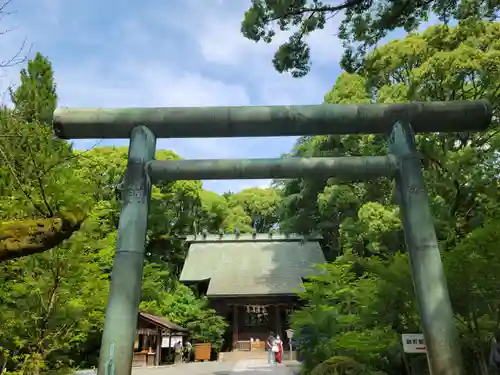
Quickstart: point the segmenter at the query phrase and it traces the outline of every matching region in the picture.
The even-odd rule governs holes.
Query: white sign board
[[[402,334],[402,339],[403,349],[405,353],[426,353],[426,348],[423,334]]]
[[[181,342],[181,344],[183,340],[182,336],[172,336],[171,338],[167,336],[163,336],[165,337],[162,337],[162,342],[161,347],[164,348],[172,347],[173,348],[177,342]],[[171,343],[169,347],[169,342],[171,342]]]

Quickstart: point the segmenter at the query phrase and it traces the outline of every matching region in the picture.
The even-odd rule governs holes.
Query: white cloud
[[[269,45],[261,43],[257,44],[242,37],[239,31],[244,11],[248,8],[249,2],[238,0],[220,0],[216,3],[205,3],[204,7],[199,1],[187,0],[184,8],[170,13],[168,17],[168,27],[174,27],[193,37],[206,62],[227,65],[234,65],[258,61],[262,63],[261,54],[269,54],[272,50]]]
[[[244,87],[240,85],[227,83],[191,72],[177,72],[170,70],[168,66],[162,67],[158,64],[152,63],[138,69],[140,65],[129,62],[128,65],[114,71],[113,77],[104,77],[100,67],[94,70],[89,66],[85,66],[81,69],[75,70],[56,69],[56,76],[61,106],[95,107],[168,106],[198,106],[243,105],[249,104],[249,99]]]
[[[263,42],[256,43],[242,37],[239,32],[244,13],[250,5],[249,1],[233,0],[219,0],[217,7],[212,3],[208,6],[200,6],[200,1],[187,1],[190,10],[188,19],[183,15],[175,14],[171,19],[177,27],[195,36],[205,59],[210,62],[229,65],[253,63],[254,67],[270,66],[271,59],[277,47],[288,39],[291,32],[278,32],[269,45]],[[323,30],[318,30],[307,37],[312,53],[314,63],[321,64],[330,64],[338,60],[342,53],[342,47],[336,35],[340,15],[328,22]]]
[[[0,38],[1,47],[0,58],[16,47],[26,35],[34,45],[33,52],[40,51],[52,60],[58,85],[59,105],[77,107],[175,106],[200,106],[266,104],[309,104],[321,102],[323,95],[333,83],[333,79],[316,70],[307,77],[299,80],[275,72],[271,62],[277,43],[284,40],[284,35],[273,44],[254,43],[242,37],[239,30],[242,17],[249,4],[248,0],[215,0],[208,2],[193,0],[172,0],[166,4],[159,0],[145,0],[140,3],[130,0],[124,0],[119,7],[95,0],[75,0],[69,3],[58,0],[14,0],[18,12],[12,20],[19,27],[12,35]],[[238,158],[277,157],[290,150],[294,139],[205,139],[159,140],[158,148],[171,148],[185,158]],[[310,38],[316,64],[335,70],[338,46],[329,27],[323,34],[319,33]],[[208,181],[204,186],[220,191],[230,190],[234,191],[251,186],[268,186],[268,180],[245,181]],[[17,82],[18,68],[7,71],[2,83],[4,87]],[[95,140],[75,141],[76,147],[88,147],[95,144]],[[107,140],[101,144],[127,145],[126,140],[114,141]]]

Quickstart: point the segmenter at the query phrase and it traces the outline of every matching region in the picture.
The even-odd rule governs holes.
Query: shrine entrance
[[[427,195],[421,170],[421,162],[415,143],[414,132],[465,132],[485,130],[491,122],[492,110],[488,101],[472,101],[428,102],[397,104],[324,105],[308,106],[170,108],[95,109],[56,109],[54,113],[54,131],[62,139],[130,139],[127,169],[123,184],[122,203],[114,263],[101,347],[98,375],[130,375],[140,295],[149,203],[152,183],[163,181],[202,179],[271,179],[333,177],[340,181],[365,181],[383,176],[395,179],[398,198],[423,330],[431,373],[435,375],[464,375],[461,352]],[[295,158],[239,160],[181,160],[155,161],[156,138],[256,137],[349,134],[354,133],[388,134],[388,156],[323,158]]]
[[[286,235],[272,232],[268,233],[210,235],[207,233],[186,237],[189,247],[179,281],[187,285],[195,285],[209,301],[209,305],[228,320],[230,336],[226,336],[227,344],[225,351],[265,351],[265,340],[271,332],[285,338],[285,330],[290,327],[287,323],[287,315],[300,304],[297,294],[304,280],[318,274],[317,264],[324,264],[326,261],[319,242],[322,238],[318,236]],[[284,340],[287,348],[288,343]]]

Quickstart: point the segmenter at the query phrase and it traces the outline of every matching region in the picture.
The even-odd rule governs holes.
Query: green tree
[[[212,191],[202,190],[200,193],[200,201],[201,205],[200,210],[200,220],[198,224],[199,230],[203,230],[205,229],[210,233],[217,233],[221,229],[226,229],[223,225],[225,219],[229,212],[229,208],[227,200],[222,196]]]
[[[455,27],[435,26],[420,34],[391,42],[374,50],[367,58],[365,64],[366,68],[362,74],[342,74],[331,91],[324,98],[329,103],[365,103],[370,100],[382,103],[436,100],[471,99],[488,98],[497,114],[499,106],[498,86],[500,71],[496,68],[500,55],[500,24],[495,22],[470,22]],[[460,134],[425,134],[417,136],[418,147],[423,157],[423,167],[439,237],[445,246],[453,247],[457,239],[469,232],[487,217],[494,217],[498,209],[498,179],[500,166],[497,157],[500,139],[497,133],[498,119],[496,114],[492,125],[487,132]],[[307,232],[316,228],[322,230],[327,242],[328,250],[334,255],[341,251],[340,227],[346,218],[357,218],[360,207],[369,201],[389,205],[394,204],[392,181],[384,179],[361,184],[338,185],[335,180],[309,180],[297,179],[286,182],[282,187],[284,197],[281,209],[281,224],[288,231]],[[387,140],[381,135],[335,136],[310,137],[299,142],[292,154],[304,156],[381,155],[387,154]]]
[[[77,357],[76,353],[84,348],[88,339],[99,335],[104,321],[104,312],[108,290],[108,278],[105,271],[111,264],[114,239],[108,235],[113,225],[109,218],[109,205],[102,203],[86,221],[82,229],[73,236],[71,240],[47,252],[6,262],[0,265],[0,323],[2,327],[0,334],[0,346],[5,353],[10,353],[7,371],[18,371],[23,374],[37,374],[52,368],[71,366]]]
[[[27,69],[22,69],[20,73],[21,83],[15,90],[10,89],[10,94],[12,102],[23,120],[30,123],[37,121],[48,123],[52,123],[52,115],[56,107],[57,98],[56,89],[51,62],[41,54],[37,53],[34,59],[28,61]]]
[[[277,190],[273,188],[250,188],[231,195],[227,199],[229,205],[233,210],[238,206],[242,206],[246,218],[241,224],[245,226],[245,230],[247,230],[245,223],[249,223],[247,218],[250,218],[250,224],[258,233],[267,232],[272,226],[279,221],[277,209],[281,198]]]
[[[457,325],[462,338],[463,350],[467,357],[468,373],[481,374],[487,372],[491,339],[499,336],[500,330],[500,299],[497,292],[500,286],[497,278],[493,276],[500,271],[500,258],[496,250],[500,235],[498,218],[488,220],[483,226],[475,229],[459,242],[453,250],[442,255],[447,275],[449,289],[456,317]]]
[[[119,189],[126,163],[127,148],[96,148],[85,152],[73,152],[75,166],[70,170],[78,181],[71,192],[77,197],[83,192],[90,197],[92,203],[82,227],[68,239],[47,252],[8,261],[1,265],[2,284],[0,288],[0,323],[5,329],[0,336],[0,345],[3,349],[3,354],[10,357],[7,369],[28,374],[68,366],[88,366],[96,364],[104,318],[104,313],[117,235],[117,226],[119,218]],[[194,292],[178,282],[178,277],[186,252],[182,237],[196,218],[184,219],[193,213],[201,191],[201,183],[197,181],[181,182],[156,186],[153,191],[142,291],[143,308],[153,313],[166,316],[173,321],[190,329],[196,339],[211,342],[216,348],[220,347],[226,324],[208,305],[206,299],[198,298]],[[159,159],[179,158],[176,154],[167,150],[160,150],[155,157]],[[4,192],[1,199],[8,199],[15,189]],[[47,326],[40,323],[47,315],[50,322]],[[41,339],[43,346],[37,346]],[[8,338],[16,338],[8,342]]]
[[[237,229],[242,233],[251,233],[253,229],[252,226],[252,218],[245,212],[244,208],[240,205],[236,205],[229,208],[229,211],[223,223],[223,226],[226,232],[232,233]]]
[[[425,1],[387,0],[380,1],[362,0],[321,1],[317,0],[298,1],[292,0],[279,1],[270,0],[252,0],[252,5],[245,13],[241,28],[243,35],[250,40],[270,43],[278,31],[290,31],[291,35],[287,42],[280,45],[273,59],[273,64],[278,73],[289,72],[295,77],[302,77],[311,70],[311,54],[307,39],[308,35],[324,28],[327,22],[335,22],[334,18],[340,14],[345,16],[340,22],[338,35],[346,49],[342,61],[342,67],[351,73],[362,66],[362,60],[367,50],[382,40],[390,31],[401,28],[408,32],[415,31],[418,26],[429,19],[432,14],[437,15],[440,21],[447,22],[452,20],[483,19],[494,20],[500,7],[499,1],[461,0],[435,0]]]
[[[0,370],[29,375],[70,366],[88,366],[96,364],[104,320],[104,315],[116,242],[123,175],[127,164],[127,148],[99,147],[86,151],[74,151],[69,143],[53,138],[52,129],[44,122],[45,114],[52,111],[56,97],[49,63],[40,54],[21,74],[21,85],[10,93],[16,109],[1,108],[0,114],[0,261],[0,305]],[[143,306],[149,310],[166,316],[191,330],[195,339],[213,343],[216,348],[220,348],[226,323],[208,306],[208,302],[177,281],[187,251],[182,237],[193,231],[195,223],[205,221],[209,226],[216,227],[225,219],[226,198],[203,191],[201,181],[177,181],[163,183],[153,187],[147,239],[143,292]],[[179,159],[178,155],[168,150],[158,150],[155,157],[160,160]]]
[[[476,134],[417,134],[417,144],[422,157],[422,165],[441,249],[457,326],[459,330],[468,374],[489,374],[487,361],[492,337],[498,333],[499,310],[496,280],[490,276],[499,271],[496,248],[498,228],[499,146],[498,125],[499,51],[500,23],[481,21],[465,21],[454,27],[437,26],[377,48],[366,57],[363,70],[356,74],[343,73],[325,99],[329,103],[406,102],[410,101],[490,99],[495,114],[492,127],[485,132]],[[367,183],[340,185],[334,180],[311,180],[297,179],[281,184],[283,198],[281,224],[289,231],[307,232],[318,228],[322,230],[331,259],[338,259],[326,267],[326,273],[319,278],[311,280],[303,297],[307,306],[295,315],[298,337],[314,338],[314,343],[303,349],[308,359],[307,370],[316,372],[343,363],[338,357],[348,358],[360,365],[392,374],[410,373],[397,348],[383,340],[397,339],[401,333],[418,331],[420,326],[398,210],[395,205],[393,182],[383,179]],[[300,140],[291,154],[305,156],[380,155],[387,154],[387,139],[378,135],[350,135],[346,136],[305,137]],[[377,341],[387,343],[377,360],[364,355],[365,350],[377,350]],[[362,306],[362,312],[349,313],[352,306]],[[334,329],[334,338],[320,336]],[[341,309],[345,300],[349,301],[349,308]],[[347,268],[343,268],[345,259],[350,262]]]
[[[162,267],[156,264],[150,263],[145,266],[144,274],[145,274],[143,287],[142,300],[140,308],[145,311],[158,315],[167,317],[174,322],[189,329],[194,340],[201,342],[211,342],[215,350],[220,350],[223,344],[223,337],[227,324],[223,318],[217,315],[215,311],[208,306],[208,301],[204,298],[197,297],[191,289],[177,282],[166,285],[165,280],[168,276],[168,271],[162,270]]]
[[[345,357],[372,370],[389,371],[399,362],[399,343],[398,332],[391,326],[392,322],[386,318],[386,309],[380,309],[383,303],[388,303],[396,294],[393,289],[389,296],[382,294],[384,279],[374,272],[366,272],[363,278],[359,278],[354,269],[360,266],[356,257],[349,255],[338,258],[335,262],[320,266],[323,271],[320,275],[312,278],[304,284],[305,290],[300,296],[306,306],[292,315],[292,323],[304,363],[304,371],[321,374],[316,368],[333,357]],[[343,362],[334,361],[329,367],[340,369]],[[383,262],[384,267],[393,268],[391,262]],[[382,264],[380,260],[372,259],[372,263]],[[391,275],[400,275],[391,269]],[[404,302],[400,298],[394,302]],[[405,267],[409,268],[406,261]]]
[[[28,62],[28,68],[21,71],[21,82],[16,90],[10,90],[15,109],[0,108],[0,232],[0,260],[36,253],[52,248],[71,236],[80,226],[93,202],[84,186],[79,186],[78,176],[71,169],[75,162],[70,143],[60,140],[54,139],[51,127],[45,125],[44,121],[51,118],[56,102],[55,86],[50,62],[38,53],[35,59]]]
[[[401,334],[420,331],[420,321],[413,289],[407,255],[400,251],[390,255],[365,257],[347,251],[346,255],[338,257],[336,261],[322,267],[323,273],[307,282],[301,297],[306,306],[294,314],[292,320],[300,346],[305,339],[308,343],[299,348],[305,361],[306,371],[312,371],[333,356],[346,357],[360,364],[392,374],[411,373],[406,369],[409,364],[401,360],[398,341]],[[467,374],[488,374],[488,357],[492,338],[498,334],[500,326],[498,315],[500,307],[497,292],[499,285],[493,275],[500,271],[500,259],[496,252],[498,237],[498,219],[487,222],[483,227],[478,227],[458,243],[454,249],[442,253],[452,303],[464,353]],[[413,364],[425,367],[425,358],[416,358]],[[376,238],[371,237],[378,243],[385,236],[383,229]],[[394,221],[382,219],[375,220],[378,224]],[[336,368],[336,362],[329,361],[327,366]]]

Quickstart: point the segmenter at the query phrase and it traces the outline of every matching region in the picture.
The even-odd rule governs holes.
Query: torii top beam
[[[103,108],[95,109],[87,108],[77,109],[57,108],[53,114],[55,134],[64,139],[122,139],[129,138],[131,129],[138,125],[145,125],[159,138],[256,137],[316,135],[367,133],[389,133],[395,121],[406,121],[410,123],[415,132],[455,132],[484,130],[489,126],[492,116],[491,106],[487,100],[471,101],[423,102],[388,104],[329,104],[302,106],[209,107],[177,108],[125,108],[121,109]]]

